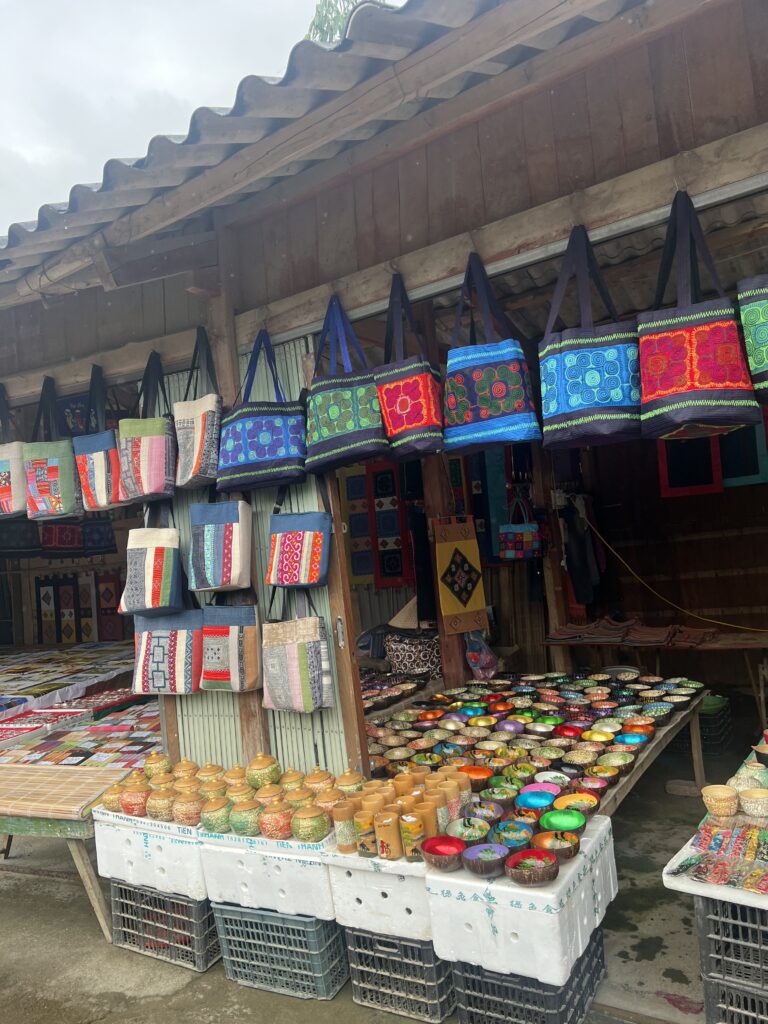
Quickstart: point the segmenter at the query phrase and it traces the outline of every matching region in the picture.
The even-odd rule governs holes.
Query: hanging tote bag
[[[31,442],[23,445],[24,468],[26,483],[26,506],[28,519],[48,519],[81,514],[83,510],[80,490],[71,438],[60,440],[56,418],[56,390],[53,378],[45,376]],[[37,441],[42,427],[44,441]]]
[[[180,535],[178,529],[169,527],[169,509],[167,503],[163,503],[156,511],[152,508],[149,514],[147,527],[129,530],[126,557],[126,578],[125,587],[117,610],[122,614],[138,614],[146,617],[163,615],[183,610],[183,597],[180,552]]]
[[[287,491],[285,486],[279,490],[270,520],[270,545],[265,583],[272,587],[304,588],[326,586],[332,527],[332,518],[328,510],[328,496],[324,480],[320,478],[320,496],[324,507],[322,511],[295,513],[281,512]]]
[[[436,453],[442,450],[442,395],[439,371],[429,362],[423,340],[418,331],[412,308],[401,275],[396,273],[392,279],[385,338],[384,365],[374,372],[379,401],[387,437],[394,456],[403,459]],[[404,313],[417,343],[420,354],[406,358],[404,354],[403,317]]]
[[[26,511],[26,480],[24,466],[23,445],[21,441],[11,440],[12,429],[10,407],[4,386],[0,383],[0,519],[23,516]]]
[[[454,345],[459,341],[464,305],[468,306],[470,319],[469,346],[453,347],[448,353],[444,394],[444,445],[446,450],[469,449],[492,444],[541,440],[541,433],[532,400],[528,368],[520,342],[511,337],[511,325],[495,298],[484,267],[477,253],[471,252],[456,311],[453,334]],[[472,301],[474,296],[479,304],[486,340],[485,344],[477,345]],[[497,329],[508,335],[498,342],[490,340],[498,336]]]
[[[558,448],[581,447],[640,438],[640,380],[637,326],[634,320],[620,322],[601,275],[585,227],[576,225],[572,230],[555,289],[543,339],[539,347],[544,447]],[[569,282],[574,275],[576,279],[580,312],[580,327],[555,333],[553,329]],[[591,278],[612,322],[595,328],[590,287]]]
[[[116,507],[121,503],[120,474],[120,458],[114,429],[106,429],[106,401],[107,397],[102,368],[96,364],[92,366],[86,417],[87,434],[73,438],[73,445],[78,475],[85,511],[97,511]],[[95,426],[95,433],[90,433],[92,422]]]
[[[499,525],[499,557],[503,560],[515,561],[542,557],[540,526],[535,520],[527,501],[517,497],[512,501],[509,511],[509,522]],[[519,513],[520,519],[516,519]]]
[[[161,355],[153,351],[149,357],[141,383],[139,397],[140,418],[128,418],[120,421],[118,429],[118,443],[120,455],[121,484],[124,501],[132,502],[163,499],[173,495],[176,470],[177,449],[174,428],[164,382]],[[159,397],[162,393],[165,415],[158,414]]]
[[[242,401],[223,417],[219,450],[217,489],[221,492],[255,489],[305,480],[306,436],[306,420],[304,402],[287,400],[278,376],[274,352],[268,332],[262,328],[257,335],[247,368]],[[252,401],[251,396],[258,364],[262,351],[265,357],[274,392],[274,401]]]
[[[656,310],[639,316],[641,391],[641,429],[644,437],[670,439],[712,435],[760,422],[761,418],[740,338],[733,305],[725,295],[690,196],[682,191],[677,193],[673,202],[663,250],[654,303]],[[698,264],[699,258],[704,264],[720,298],[701,303]],[[677,305],[670,309],[659,309],[675,258]]]
[[[230,690],[234,692],[249,692],[261,688],[261,634],[258,604],[222,605],[213,604],[203,608],[203,656],[201,688],[205,690]]]
[[[184,489],[208,486],[216,481],[222,409],[222,400],[220,395],[214,362],[207,333],[204,327],[198,326],[192,360],[183,400],[172,405],[178,453],[176,469],[176,487]],[[198,399],[197,392],[200,375],[204,368],[212,391]],[[195,386],[190,400],[193,382]]]
[[[250,504],[243,501],[225,501],[218,503],[207,503],[191,504],[189,508],[190,516],[191,538],[187,571],[190,589],[194,591],[228,591],[248,588],[251,584],[252,512]]]
[[[134,619],[135,640],[135,658],[132,692],[139,694],[174,696],[194,694],[200,690],[203,647],[203,611],[199,610],[187,610],[157,618],[147,618],[138,614]]]
[[[380,455],[388,449],[374,376],[338,297],[334,294],[330,300],[318,345],[313,379],[307,399],[307,450],[306,469],[314,473],[323,473]],[[321,377],[318,370],[327,343],[329,347],[329,369],[327,377]],[[349,350],[356,356],[360,369],[354,371]],[[342,371],[338,370],[338,356],[342,361]]]
[[[321,708],[333,707],[333,683],[325,622],[316,612],[307,593],[306,601],[313,614],[290,620],[270,621],[264,623],[262,631],[263,706],[271,710],[309,713]],[[270,602],[270,615],[275,593],[274,589]],[[287,613],[284,600],[283,617]]]
[[[756,398],[763,405],[768,404],[768,274],[739,281],[737,287],[741,323],[743,331],[749,368]]]

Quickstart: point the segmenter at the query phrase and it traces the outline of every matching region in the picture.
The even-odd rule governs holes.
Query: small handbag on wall
[[[527,501],[518,497],[510,503],[509,521],[499,526],[499,557],[503,560],[515,561],[541,557],[542,551],[540,528],[534,517]],[[515,519],[519,513],[520,519]]]
[[[203,487],[216,482],[222,407],[214,361],[207,333],[204,327],[198,325],[195,345],[183,401],[173,403],[173,412],[178,452],[176,471],[176,486],[183,489]],[[204,368],[212,391],[199,398],[197,394],[199,378]],[[194,388],[191,400],[190,396],[194,380]]]
[[[12,424],[10,408],[4,386],[0,383],[0,519],[23,516],[26,512],[26,480],[24,468],[23,443],[12,439]]]
[[[134,618],[135,640],[135,659],[132,691],[138,694],[173,695],[189,695],[199,691],[201,682],[203,647],[203,611],[199,610],[183,610],[175,614],[149,618],[139,615]]]
[[[249,692],[261,688],[261,631],[258,604],[230,605],[213,604],[203,608],[203,659],[201,688],[205,690],[229,690],[235,692]]]
[[[73,438],[73,446],[85,511],[95,511],[113,508],[121,504],[120,469],[120,457],[114,429],[106,429],[106,406],[107,394],[101,366],[92,365],[86,418],[87,434]],[[95,420],[95,433],[90,433],[92,421]]]
[[[308,592],[305,600],[313,614],[290,620],[284,618],[287,610],[284,596],[281,621],[266,621],[262,627],[263,691],[263,706],[270,710],[309,713],[321,708],[331,708],[334,703],[334,688],[325,622],[324,617],[317,615]],[[273,589],[268,616],[276,593]]]
[[[332,527],[332,516],[327,510],[329,502],[324,480],[320,478],[319,492],[325,510],[299,513],[282,512],[282,508],[288,489],[285,485],[279,489],[270,520],[270,545],[265,582],[267,586],[301,588],[326,586]]]
[[[173,495],[176,471],[177,451],[175,432],[164,382],[162,362],[158,353],[153,351],[149,357],[141,383],[139,397],[140,418],[121,419],[118,427],[122,496],[125,501],[132,502],[163,499]],[[158,404],[160,393],[164,401],[165,415],[158,415]]]
[[[137,614],[146,617],[165,615],[183,610],[183,600],[179,530],[168,526],[169,512],[167,504],[163,503],[159,509],[151,508],[148,519],[153,525],[142,528],[129,530],[126,557],[127,562],[125,587],[117,609],[122,614]]]
[[[749,368],[757,401],[764,405],[768,403],[768,275],[764,275],[739,281],[737,287],[741,323],[744,335]]]
[[[221,591],[244,589],[251,586],[252,512],[251,505],[241,500],[193,504],[189,506],[191,534],[188,564],[189,588],[194,591],[216,590]]]
[[[60,440],[56,419],[56,387],[52,377],[44,377],[31,443],[23,444],[24,467],[26,482],[26,506],[28,519],[49,519],[82,514],[83,509],[74,453],[71,438]],[[41,428],[44,440],[37,441]]]

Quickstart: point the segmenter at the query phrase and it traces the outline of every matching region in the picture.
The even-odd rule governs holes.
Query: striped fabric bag
[[[262,642],[263,706],[271,710],[310,713],[321,708],[331,708],[334,703],[333,682],[325,621],[322,616],[317,615],[307,591],[306,600],[313,614],[291,620],[265,622],[262,628]],[[270,610],[276,593],[273,589]],[[284,602],[283,615],[287,612]]]
[[[123,500],[130,502],[162,499],[173,495],[176,472],[177,447],[174,427],[164,383],[161,358],[157,352],[152,352],[149,357],[140,388],[139,402],[141,413],[140,418],[121,419],[118,430],[118,443],[120,455],[121,493]],[[163,397],[166,415],[157,415],[159,394]]]
[[[235,692],[249,692],[261,687],[261,641],[259,611],[257,604],[231,606],[210,605],[203,608],[203,662],[201,688],[205,690],[229,690]]]
[[[133,692],[137,694],[176,695],[188,695],[199,691],[202,671],[203,633],[203,614],[201,610],[187,610],[176,614],[155,618],[135,617],[135,657],[133,683]]]
[[[180,538],[178,529],[168,527],[167,524],[130,530],[128,536],[126,558],[127,563],[125,587],[118,608],[120,614],[138,614],[146,617],[163,615],[183,609],[180,551]]]
[[[56,415],[56,387],[52,377],[44,377],[39,404],[31,442],[23,444],[24,469],[26,481],[26,496],[27,518],[36,520],[49,519],[82,514],[83,507],[71,437],[60,439]],[[41,429],[44,440],[38,440]]]
[[[180,488],[194,488],[206,486],[216,482],[222,406],[213,358],[206,330],[203,326],[198,326],[195,346],[183,401],[173,403],[173,411],[178,451],[178,458],[176,470],[176,486]],[[212,391],[199,398],[197,394],[200,374],[205,368]],[[194,380],[194,388],[191,400],[190,396]]]
[[[24,470],[23,445],[20,441],[11,440],[12,432],[10,408],[4,386],[0,383],[0,519],[23,516],[26,511],[26,480]]]
[[[73,438],[73,446],[85,511],[96,511],[113,508],[120,504],[120,457],[114,430],[106,429],[106,392],[102,368],[96,364],[92,366],[86,417],[87,435]],[[90,433],[91,424],[95,425],[95,433]]]
[[[190,504],[191,541],[188,564],[189,588],[194,591],[216,590],[224,591],[250,588],[251,580],[252,515],[250,504],[243,501],[228,501],[217,503]]]

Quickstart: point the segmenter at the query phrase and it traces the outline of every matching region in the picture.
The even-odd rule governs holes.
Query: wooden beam
[[[563,252],[572,225],[585,224],[594,243],[666,221],[675,191],[686,188],[700,209],[768,187],[764,155],[768,148],[768,124],[763,124],[579,191],[374,266],[244,313],[236,318],[238,346],[245,347],[259,327],[267,326],[274,339],[281,340],[320,329],[331,293],[337,292],[353,320],[368,317],[386,310],[393,271],[402,273],[412,300],[437,295],[461,284],[469,251],[478,251],[492,275],[550,258]]]

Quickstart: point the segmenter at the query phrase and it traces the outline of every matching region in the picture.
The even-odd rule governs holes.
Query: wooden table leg
[[[694,773],[694,778],[699,791],[707,785],[701,737],[700,724],[700,717],[698,712],[691,717],[690,726],[691,749]]]
[[[8,859],[10,855],[13,837],[12,833],[5,835],[0,835],[0,852],[4,860]]]
[[[104,936],[108,943],[112,944],[111,915],[100,886],[98,877],[95,872],[83,839],[67,839],[66,842]]]

